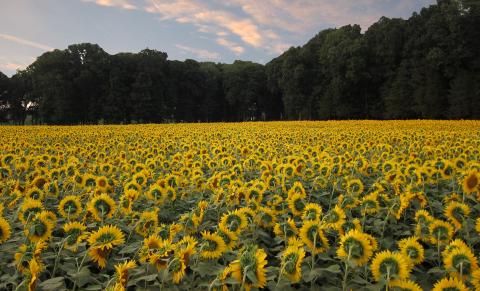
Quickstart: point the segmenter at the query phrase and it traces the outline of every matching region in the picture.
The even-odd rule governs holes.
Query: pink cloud
[[[219,38],[216,40],[217,44],[218,44],[225,47],[233,52],[237,55],[239,55],[245,52],[245,49],[241,46],[224,38]]]
[[[13,35],[0,33],[0,39],[1,39],[19,44],[39,49],[47,51],[53,50],[55,49],[47,45],[37,42],[18,37]]]
[[[127,10],[133,10],[138,9],[136,6],[130,3],[126,0],[82,0],[85,2],[93,2],[98,5],[103,6],[111,7],[115,7]]]
[[[198,57],[203,59],[212,60],[218,59],[220,56],[218,53],[209,51],[208,50],[195,48],[179,44],[176,44],[175,47],[176,47],[182,51],[185,52],[193,54]]]

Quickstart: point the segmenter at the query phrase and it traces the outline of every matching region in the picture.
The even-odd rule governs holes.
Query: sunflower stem
[[[65,241],[71,236],[66,236],[61,242],[61,244],[59,250],[55,259],[54,266],[52,273],[51,278],[54,278],[56,273],[56,272],[60,257],[60,254],[63,249]]]
[[[348,252],[348,256],[344,263],[345,263],[345,268],[344,275],[342,283],[342,290],[345,291],[347,290],[347,286],[348,272],[348,263],[350,259],[352,250],[352,246],[349,246]]]

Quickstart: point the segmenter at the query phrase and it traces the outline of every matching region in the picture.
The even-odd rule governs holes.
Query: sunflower
[[[465,284],[460,280],[456,278],[444,278],[436,282],[432,290],[433,291],[467,291],[469,290]]]
[[[470,194],[474,192],[479,190],[476,188],[479,186],[480,182],[480,174],[475,170],[468,172],[463,181],[462,188],[465,194]]]
[[[445,208],[445,209],[444,213],[448,220],[454,225],[457,230],[462,228],[463,222],[468,216],[470,214],[470,210],[469,206],[463,203],[457,202],[450,202]]]
[[[85,231],[87,229],[85,225],[79,222],[69,222],[64,225],[63,228],[64,231],[66,236],[65,240],[64,247],[75,252],[77,249],[79,244],[89,236],[89,233]]]
[[[308,203],[305,207],[302,216],[302,220],[320,221],[320,217],[322,213],[322,209],[321,206],[316,203]]]
[[[39,188],[35,187],[31,187],[25,194],[25,197],[31,199],[43,201],[45,197],[45,193]]]
[[[273,228],[277,220],[277,216],[274,210],[271,209],[267,207],[258,207],[257,211],[257,215],[255,217],[256,224],[264,228]]]
[[[48,218],[48,214],[45,210],[41,212],[36,214],[33,219],[32,219],[26,224],[24,229],[25,235],[29,240],[33,242],[37,242],[41,240],[45,241],[49,239],[55,226],[53,222]]]
[[[220,237],[222,238],[225,243],[228,250],[232,250],[236,245],[237,239],[238,241],[238,236],[233,232],[227,230],[227,231],[218,230],[217,232]]]
[[[361,231],[362,229],[361,223],[359,219],[357,218],[353,218],[355,219],[346,220],[338,230],[339,234],[342,236],[344,235],[351,230],[356,230]]]
[[[477,218],[476,222],[475,229],[477,232],[478,233],[480,234],[480,218]]]
[[[19,217],[20,221],[24,224],[26,223],[33,218],[36,214],[40,212],[44,209],[43,205],[41,201],[27,198],[28,199],[25,199],[22,205],[19,213]]]
[[[157,227],[158,225],[158,219],[157,210],[152,210],[154,211],[146,211],[141,213],[139,220],[136,225],[136,229],[135,227],[136,232],[144,237],[153,233]]]
[[[292,196],[288,198],[288,205],[291,211],[294,216],[301,216],[303,212],[305,207],[304,196],[300,193],[295,192]]]
[[[154,202],[159,203],[163,202],[163,199],[162,194],[163,188],[156,184],[155,184],[151,186],[146,193],[146,197],[150,200]],[[134,191],[137,193],[139,192],[132,189],[130,189],[126,191]]]
[[[418,242],[418,238],[416,237],[411,237],[400,240],[398,243],[399,248],[402,255],[415,265],[422,263],[424,259],[424,249],[422,245]]]
[[[466,277],[470,275],[475,271],[479,269],[478,265],[477,260],[472,251],[468,248],[464,247],[460,247],[452,250],[444,256],[444,265],[446,270],[451,270],[450,275],[458,278],[461,280],[463,275],[465,280]]]
[[[53,181],[44,185],[43,189],[46,194],[51,197],[54,197],[58,196],[59,192],[58,182],[54,181]]]
[[[312,253],[316,254],[325,252],[329,248],[329,244],[327,239],[324,234],[323,230],[320,226],[318,222],[312,221],[304,221],[302,226],[299,232],[299,235],[301,239],[309,249]]]
[[[169,240],[165,240],[155,235],[152,235],[144,239],[143,245],[139,252],[140,262],[144,263],[148,262],[156,267],[158,271],[167,267],[168,261],[172,255],[174,251],[174,246]]]
[[[387,250],[376,254],[371,264],[371,268],[375,281],[380,282],[383,278],[388,282],[394,279],[404,280],[408,278],[409,274],[408,261],[402,254]]]
[[[380,209],[380,206],[378,200],[378,192],[374,192],[365,196],[364,196],[360,203],[360,206],[362,215],[369,214],[373,214],[377,213]]]
[[[340,245],[337,251],[337,256],[342,259],[353,262],[358,266],[365,265],[373,254],[372,247],[370,244],[370,240],[361,231],[355,230],[351,230],[347,233],[341,237]]]
[[[64,218],[75,219],[79,216],[82,211],[82,205],[81,207],[80,197],[75,195],[68,195],[63,198],[60,202],[58,207],[60,215]]]
[[[37,260],[33,259],[28,262],[29,274],[30,279],[28,285],[28,290],[31,291],[35,290],[36,289],[37,281],[39,275],[42,269],[42,266]]]
[[[334,229],[339,229],[343,224],[345,222],[346,216],[345,212],[340,206],[336,205],[335,207],[328,212],[327,213],[324,217],[324,221],[326,225],[326,227]]]
[[[5,242],[10,238],[11,234],[11,229],[9,224],[7,220],[4,218],[0,216],[0,244]]]
[[[472,277],[471,282],[475,289],[476,290],[480,290],[480,268],[472,273]]]
[[[83,187],[92,189],[96,187],[96,177],[90,174],[85,174],[83,177]]]
[[[115,201],[107,194],[103,193],[103,194],[93,197],[89,202],[87,206],[88,211],[90,212],[97,221],[101,221],[106,218],[111,218],[116,210]]]
[[[207,259],[215,259],[221,257],[224,252],[226,251],[227,247],[224,241],[221,236],[215,233],[212,233],[205,231],[202,234],[202,244],[200,254],[201,257]]]
[[[423,291],[423,290],[418,284],[413,281],[409,280],[392,280],[389,285],[390,289],[394,291]]]
[[[104,176],[98,176],[100,177],[96,177],[95,181],[96,187],[103,191],[104,193],[108,188],[109,184],[108,183],[108,179]]]
[[[40,256],[43,250],[47,249],[48,245],[45,241],[39,241],[35,243],[24,244],[20,245],[19,250],[14,256],[16,268],[23,274],[28,273],[29,262],[33,260],[37,261],[37,262],[43,270],[43,264],[41,263]]]
[[[177,196],[177,193],[173,187],[169,186],[165,187],[167,188],[162,189],[161,193],[163,198],[163,201],[175,201]]]
[[[233,232],[237,235],[244,229],[247,227],[248,223],[246,216],[241,211],[237,210],[235,210],[224,214],[221,219],[219,225],[219,229],[225,232],[229,232],[227,231]]]
[[[128,283],[128,276],[129,270],[130,270],[136,267],[136,262],[133,260],[127,260],[127,261],[115,265],[116,274],[117,278],[117,282],[114,287],[114,291],[121,290],[125,291]]]
[[[363,192],[364,188],[364,186],[361,180],[359,179],[349,179],[347,182],[346,189],[348,193],[354,195],[358,196],[359,195]]]
[[[245,288],[248,290],[253,287],[254,288],[262,288],[266,285],[265,265],[268,263],[266,259],[267,255],[263,249],[259,248],[255,245],[248,245],[240,252],[239,259],[234,261],[230,264],[232,276],[240,284],[245,284]],[[249,274],[247,277],[246,273]]]
[[[107,257],[114,246],[120,245],[125,242],[124,235],[118,227],[110,225],[108,225],[100,228],[89,236],[87,240],[90,246],[88,252],[93,261],[97,263],[100,268],[105,268],[107,261]]]
[[[185,263],[188,264],[191,256],[196,253],[196,251],[195,247],[197,243],[196,239],[190,236],[184,236],[180,241],[175,244],[176,252],[181,250],[185,253],[183,254]]]
[[[453,236],[454,230],[453,226],[449,223],[441,220],[436,219],[431,223],[429,227],[430,235],[430,240],[432,244],[445,244],[449,242],[451,240]]]
[[[281,237],[285,240],[287,240],[291,237],[295,237],[298,233],[298,229],[294,220],[290,218],[287,219],[289,220],[279,223],[277,222],[274,227],[274,232],[277,236]]]
[[[296,283],[301,280],[302,272],[301,268],[303,260],[305,256],[305,250],[301,247],[292,246],[288,246],[283,253],[281,259],[282,259],[281,266],[283,271],[281,275],[286,275],[289,280],[293,283]]]
[[[169,270],[169,271],[172,275],[172,279],[173,283],[177,284],[182,280],[185,275],[186,268],[185,255],[185,250],[180,250],[175,252],[172,259],[168,264]]]

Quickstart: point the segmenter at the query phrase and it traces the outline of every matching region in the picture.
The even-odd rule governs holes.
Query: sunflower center
[[[462,208],[458,207],[457,207],[455,208],[454,208],[452,212],[452,216],[459,221],[463,221],[463,219],[465,215],[465,213]]]
[[[458,255],[454,255],[452,259],[452,263],[453,267],[460,271],[460,267],[461,268],[464,275],[469,274],[470,274],[471,268],[471,262],[469,258],[466,255],[462,254],[456,254]]]
[[[338,222],[339,218],[338,212],[337,214],[335,211],[331,211],[327,216],[326,214],[326,221],[329,223],[333,223]]]
[[[346,221],[342,226],[342,228],[345,233],[351,230],[354,230],[356,228],[355,224],[351,221]]]
[[[306,219],[310,220],[314,220],[317,219],[317,211],[314,209],[308,209],[306,213]]]
[[[71,200],[67,201],[64,205],[64,210],[65,212],[70,214],[71,213],[75,213],[77,210],[77,206],[74,201]]]
[[[237,231],[241,223],[241,219],[239,216],[235,215],[229,215],[226,220],[229,230],[234,231],[234,232]]]
[[[290,253],[285,257],[285,271],[289,274],[294,274],[296,270],[296,265],[298,258],[298,254],[294,252]]]
[[[294,201],[294,206],[297,211],[303,211],[303,210],[305,206],[305,204],[301,198],[299,198]]]
[[[67,234],[67,241],[66,239],[67,245],[73,245],[77,240],[81,233],[81,230],[76,228],[72,229],[70,229]]]
[[[95,209],[100,212],[100,215],[107,215],[110,213],[111,209],[110,205],[104,200],[102,199],[100,199],[95,202]]]
[[[432,235],[433,233],[434,237],[441,241],[447,240],[448,238],[448,230],[446,227],[442,226],[436,226],[432,231]]]
[[[86,186],[90,187],[94,187],[96,184],[96,182],[94,178],[87,178],[85,182]]]
[[[478,182],[478,179],[476,175],[471,175],[467,178],[466,183],[467,187],[470,189],[471,189],[477,186]]]
[[[26,220],[30,217],[36,216],[34,215],[41,211],[41,208],[39,207],[33,207],[31,208],[30,208],[26,210],[25,211],[23,215],[24,219]]]
[[[413,246],[409,246],[406,248],[406,252],[411,259],[415,260],[419,258],[419,252],[417,248]]]
[[[348,253],[350,253],[350,255],[353,259],[357,259],[361,258],[364,254],[364,248],[361,242],[356,239],[352,237],[350,237],[345,240],[344,245],[344,250]]]
[[[400,268],[400,267],[397,261],[393,258],[385,258],[381,263],[379,269],[381,274],[389,276],[391,278],[394,276],[398,275]]]
[[[37,220],[34,226],[34,230],[33,234],[36,236],[40,237],[44,235],[46,233],[47,229],[47,227],[43,221]]]
[[[208,251],[215,251],[217,248],[218,247],[218,243],[216,241],[208,239],[207,241],[206,239],[206,245],[205,249]]]
[[[115,234],[111,233],[103,233],[98,237],[97,242],[103,244],[111,242],[115,240],[116,238]]]

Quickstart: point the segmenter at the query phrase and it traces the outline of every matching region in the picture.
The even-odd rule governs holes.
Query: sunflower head
[[[267,262],[266,258],[267,256],[264,250],[259,248],[255,245],[251,245],[249,244],[240,252],[238,260],[231,263],[232,272],[232,276],[240,283],[244,282],[248,289],[252,287],[256,288],[264,288],[266,281],[265,270],[265,266]],[[252,280],[253,277],[256,280]]]
[[[74,221],[76,222],[70,222],[65,224],[63,227],[64,232],[66,237],[64,247],[65,245],[65,248],[69,249],[75,252],[77,250],[78,244],[79,244],[88,237],[89,233],[85,230],[87,229],[85,225],[79,222]]]
[[[222,231],[228,231],[236,233],[237,235],[247,226],[248,222],[246,217],[241,211],[237,210],[233,211],[231,211],[223,215],[220,222],[219,227]]]
[[[480,183],[480,174],[475,170],[468,172],[463,181],[462,188],[465,193],[468,194],[478,191],[478,187]]]
[[[53,230],[55,226],[54,224],[48,216],[48,214],[45,210],[41,212],[36,214],[33,219],[28,222],[25,226],[25,235],[29,240],[33,242],[37,242],[41,240],[45,241],[49,239]]]
[[[377,253],[371,264],[371,268],[375,281],[380,282],[378,281],[384,280],[388,282],[394,279],[402,280],[408,278],[409,273],[408,262],[402,254],[387,250],[382,252]]]
[[[216,233],[212,233],[205,231],[202,234],[202,238],[200,256],[207,259],[215,259],[221,257],[224,252],[226,251],[227,247],[224,241],[221,236]]]
[[[103,194],[93,197],[89,202],[87,207],[89,211],[97,221],[101,221],[107,218],[111,218],[113,215],[116,209],[115,202],[110,196],[104,193]]]
[[[58,208],[59,212],[62,217],[71,219],[75,219],[79,216],[82,211],[82,205],[81,207],[80,197],[75,195],[68,195],[63,198],[60,202]]]
[[[457,230],[461,228],[465,219],[467,218],[470,213],[470,209],[468,205],[463,203],[452,201],[445,207],[445,209],[444,213],[448,220],[454,225]]]
[[[305,252],[303,248],[304,247],[290,246],[285,249],[282,255],[282,267],[283,273],[280,275],[284,275],[293,283],[297,283],[301,278],[302,272],[301,268],[303,260],[305,256]]]
[[[302,226],[300,230],[300,237],[304,244],[309,248],[310,252],[316,254],[325,252],[328,249],[329,245],[327,238],[326,238],[323,230],[320,226],[318,222],[312,221],[304,221]]]
[[[398,247],[399,245],[400,252],[404,257],[409,259],[409,261],[416,265],[422,263],[424,259],[424,249],[422,245],[418,242],[418,238],[416,237],[411,237],[400,240],[398,243]]]
[[[451,239],[453,235],[454,231],[454,230],[453,226],[449,223],[441,220],[435,220],[430,224],[429,228],[430,234],[430,240],[432,244],[447,244]]]
[[[11,234],[11,229],[9,224],[7,220],[1,216],[0,217],[0,244],[4,243],[5,242],[10,238]]]
[[[308,203],[305,207],[302,216],[302,220],[309,220],[316,221],[320,221],[321,213],[322,215],[322,210],[321,206],[316,203]]]
[[[444,265],[446,270],[451,270],[450,274],[461,279],[465,279],[475,271],[479,269],[478,265],[477,260],[472,251],[468,247],[462,246],[445,253],[444,260]]]
[[[115,226],[107,225],[100,228],[89,236],[87,241],[90,245],[88,252],[93,261],[94,261],[98,264],[100,268],[104,268],[107,262],[107,258],[114,246],[120,245],[125,242],[124,235],[120,229]]]
[[[356,230],[352,230],[347,233],[341,238],[340,245],[337,251],[337,256],[345,260],[352,262],[357,265],[361,266],[367,263],[373,253],[369,238],[365,234],[360,231]]]
[[[434,286],[432,290],[433,291],[468,291],[469,289],[462,281],[456,278],[444,278],[438,281]]]

